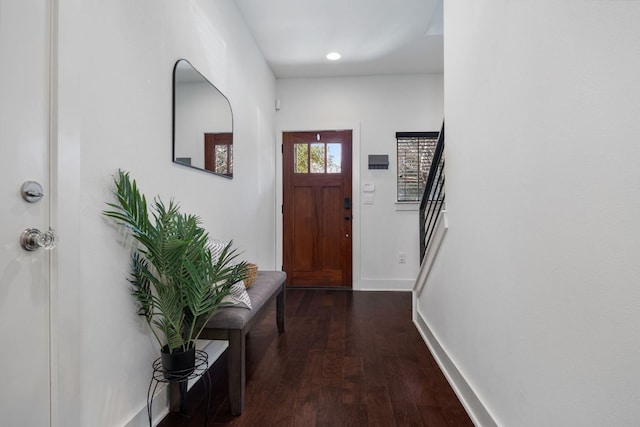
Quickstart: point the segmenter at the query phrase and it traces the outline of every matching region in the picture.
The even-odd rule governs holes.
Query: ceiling
[[[443,73],[442,0],[234,0],[263,54],[277,78],[351,76],[362,75]],[[337,61],[326,60],[326,54],[333,51],[339,52],[343,57]]]

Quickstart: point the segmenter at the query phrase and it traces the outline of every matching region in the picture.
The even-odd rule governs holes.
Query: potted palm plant
[[[154,198],[151,210],[147,205],[147,201],[127,172],[119,171],[114,180],[115,203],[107,203],[110,209],[103,211],[104,215],[114,220],[129,231],[137,243],[131,255],[131,271],[130,275],[131,293],[138,305],[139,314],[143,315],[160,346],[165,376],[169,378],[191,374],[195,363],[195,341],[217,308],[225,304],[222,299],[228,295],[232,285],[242,279],[246,262],[236,263],[237,254],[230,241],[215,261],[208,246],[208,233],[202,228],[200,218],[194,215],[181,213],[178,204],[171,200],[167,205],[158,197]]]

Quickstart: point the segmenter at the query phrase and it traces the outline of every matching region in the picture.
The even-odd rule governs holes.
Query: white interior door
[[[0,0],[0,207],[0,320],[0,376],[2,383],[0,390],[0,424],[8,426],[49,426],[51,406],[50,389],[50,252],[40,249],[30,252],[21,248],[19,239],[24,229],[33,228],[48,232],[50,190],[49,186],[50,36],[50,0]],[[20,189],[24,181],[36,181],[42,184],[45,196],[39,202],[29,203],[22,199]]]

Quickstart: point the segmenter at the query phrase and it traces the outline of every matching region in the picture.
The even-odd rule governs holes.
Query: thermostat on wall
[[[375,192],[375,184],[371,183],[364,183],[362,187],[362,191],[365,192]]]

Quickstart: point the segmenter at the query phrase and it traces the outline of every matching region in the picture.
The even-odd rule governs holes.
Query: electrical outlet
[[[401,252],[398,256],[398,262],[402,264],[405,263],[406,263],[406,254]]]

